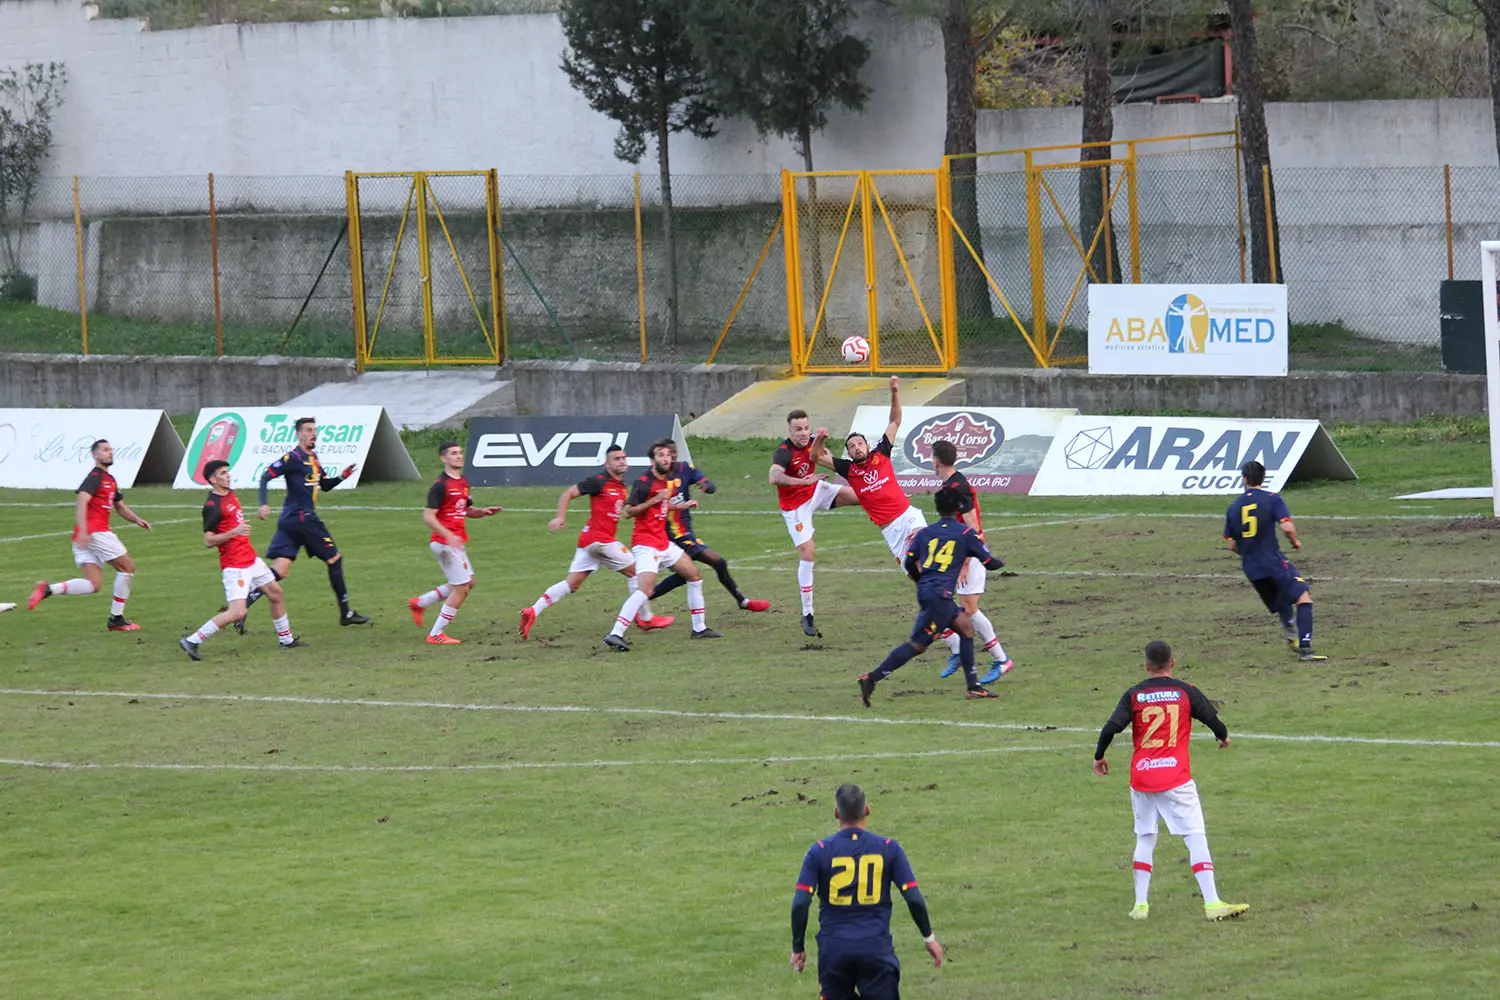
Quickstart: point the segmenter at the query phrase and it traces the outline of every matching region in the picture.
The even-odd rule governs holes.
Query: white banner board
[[[302,416],[312,416],[317,422],[316,453],[326,475],[336,476],[351,463],[359,465],[343,488],[355,488],[362,477],[375,481],[420,479],[418,472],[386,411],[380,406],[333,406],[294,411],[287,408],[243,407],[204,408],[200,411],[173,485],[179,489],[206,489],[202,469],[208,461],[223,460],[230,462],[232,489],[255,489],[266,467],[298,444],[293,424]],[[284,489],[284,482],[279,478],[271,481],[272,488]]]
[[[1238,469],[1251,459],[1261,462],[1267,470],[1265,488],[1276,491],[1289,482],[1310,479],[1356,479],[1355,472],[1317,421],[1307,420],[1073,416],[1064,421],[1030,491],[1033,496],[1190,495],[1234,494],[1245,488]]]
[[[1266,284],[1198,285],[1093,284],[1088,289],[1089,372],[1094,374],[1284,376],[1288,373],[1287,286]]]
[[[96,439],[107,439],[113,447],[114,463],[110,470],[123,490],[145,482],[169,483],[182,458],[185,446],[162,410],[0,409],[0,487],[75,490],[95,464],[89,448]]]
[[[934,491],[942,484],[933,473],[932,444],[939,440],[953,440],[958,454],[956,468],[965,475],[975,492],[1028,493],[1064,419],[1077,413],[1075,409],[914,406],[903,408],[903,422],[893,449],[893,465],[900,485],[908,491]],[[850,432],[860,432],[874,445],[887,426],[889,410],[886,406],[859,406],[856,411]],[[834,454],[842,454],[841,444],[835,440],[828,445]]]

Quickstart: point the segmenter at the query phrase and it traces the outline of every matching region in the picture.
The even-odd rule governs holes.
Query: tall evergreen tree
[[[1262,72],[1253,16],[1253,0],[1228,0],[1231,31],[1231,56],[1233,63],[1233,84],[1239,107],[1239,118],[1246,182],[1248,221],[1251,237],[1253,282],[1264,283],[1272,280],[1270,261],[1273,254],[1277,262],[1275,280],[1284,281],[1279,244],[1279,227],[1264,105]],[[1267,219],[1271,221],[1269,233]]]

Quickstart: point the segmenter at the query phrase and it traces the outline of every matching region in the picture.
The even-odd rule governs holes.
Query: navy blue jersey
[[[903,892],[918,885],[906,855],[896,840],[851,827],[814,843],[808,850],[799,875],[797,888],[817,895],[820,901],[818,941],[821,950],[835,943],[858,943],[867,948],[874,943],[892,949],[890,934],[893,888]]]
[[[988,568],[995,569],[1002,565],[990,552],[977,533],[959,521],[944,519],[919,531],[909,543],[904,562],[907,573],[917,581],[919,601],[949,597],[956,591],[958,577],[969,557],[974,557]]]
[[[297,446],[270,464],[260,478],[259,489],[259,502],[263,505],[268,504],[268,488],[271,480],[280,476],[286,480],[286,495],[280,517],[281,521],[300,521],[303,516],[312,514],[316,508],[318,491],[336,488],[343,480],[337,477],[325,476],[317,455]]]
[[[705,483],[704,492],[712,494],[716,488],[712,482],[691,463],[679,462],[674,465],[667,478],[673,484],[674,494],[684,500],[689,499],[692,486],[699,483]],[[668,535],[673,539],[692,535],[691,509],[685,508],[668,508]]]
[[[1287,562],[1278,545],[1277,526],[1292,517],[1281,495],[1253,487],[1231,502],[1226,515],[1224,538],[1236,542],[1246,577],[1252,580],[1270,577],[1282,571]]]

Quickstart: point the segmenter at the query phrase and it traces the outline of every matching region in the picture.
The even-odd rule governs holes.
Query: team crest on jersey
[[[965,410],[937,415],[923,422],[907,435],[904,448],[910,462],[919,467],[931,467],[933,463],[932,446],[938,441],[946,440],[954,443],[957,453],[956,466],[960,468],[982,462],[993,455],[1003,444],[1005,437],[1004,429],[999,423],[984,415]]]
[[[1179,765],[1176,756],[1157,758],[1144,758],[1135,763],[1135,771],[1142,772],[1157,769],[1175,768]]]

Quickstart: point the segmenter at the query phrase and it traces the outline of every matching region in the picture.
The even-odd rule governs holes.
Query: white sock
[[[1134,857],[1134,871],[1135,901],[1137,905],[1148,903],[1148,892],[1152,871],[1152,861],[1157,837],[1156,833],[1138,835]]]
[[[960,637],[957,633],[950,629],[943,631],[940,637],[945,643],[953,656],[959,654]]]
[[[190,639],[193,643],[200,644],[220,630],[220,626],[210,618]]]
[[[801,597],[802,611],[804,615],[813,614],[813,600],[814,562],[806,560],[799,561],[797,575],[799,584],[801,588]]]
[[[1189,851],[1189,858],[1195,876],[1198,881],[1205,905],[1216,903],[1219,899],[1216,888],[1214,870],[1205,834],[1192,834],[1184,837],[1184,842]]]
[[[447,626],[452,622],[458,612],[458,608],[453,608],[445,603],[440,610],[429,633],[430,637],[443,635]]]
[[[971,617],[976,634],[984,650],[990,654],[991,658],[998,662],[1004,662],[1008,659],[1003,648],[998,639],[992,623],[981,610],[976,610]]]
[[[634,619],[641,606],[646,602],[646,596],[636,588],[628,597],[622,606],[615,625],[609,634],[617,636],[623,636]]]
[[[687,581],[686,586],[688,603],[693,631],[697,632],[705,628],[705,611],[703,595],[703,582],[699,581]]]
[[[272,623],[278,635],[278,642],[283,645],[286,645],[293,641],[293,637],[289,622],[289,616],[283,614],[281,617],[272,619]]]
[[[648,620],[655,617],[648,598],[645,598],[637,612],[638,617]],[[640,591],[639,582],[638,577],[632,576],[627,579],[628,590],[632,595]]]
[[[123,616],[131,588],[132,573],[117,572],[113,585],[113,599],[111,607],[111,616]]]
[[[565,580],[551,586],[544,593],[532,606],[533,612],[538,615],[554,604],[568,596],[572,592]]]
[[[67,595],[81,596],[93,594],[96,588],[89,580],[76,578],[60,583],[54,583],[49,586],[49,591],[52,596]]]
[[[446,583],[424,594],[417,598],[418,607],[427,608],[442,601],[450,594],[452,589],[451,585]]]

